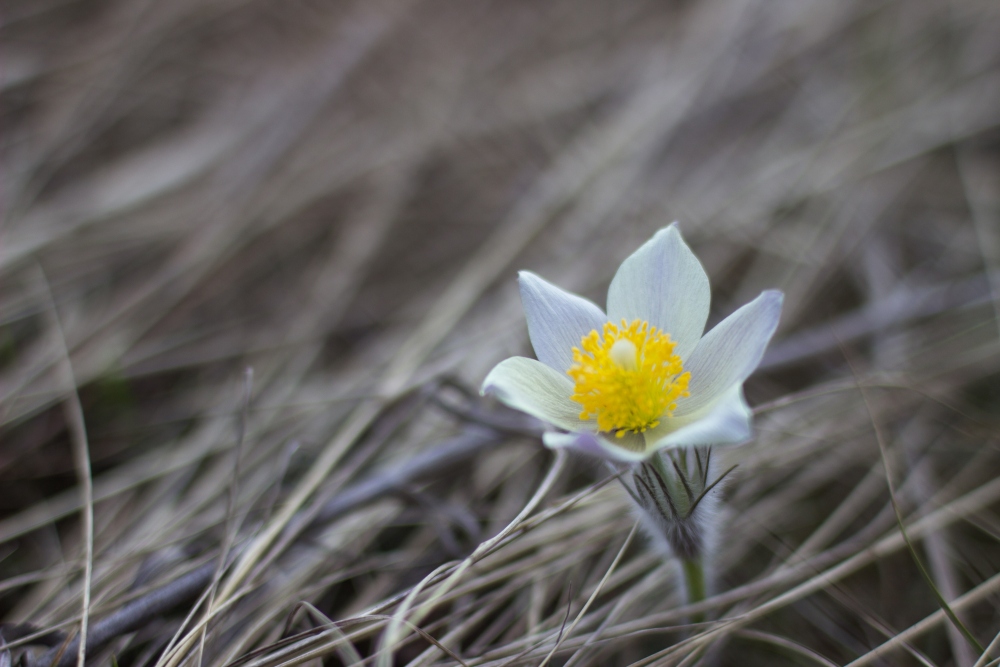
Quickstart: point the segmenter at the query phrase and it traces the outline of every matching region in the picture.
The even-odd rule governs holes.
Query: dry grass
[[[10,0],[0,15],[3,166],[0,277],[0,614],[5,619],[0,664],[77,664],[81,621],[92,629],[87,653],[94,664],[151,665],[806,665],[983,665],[1000,657],[1000,645],[982,659],[945,617],[898,530],[886,483],[891,474],[910,537],[937,587],[984,647],[1000,632],[1000,419],[1000,5],[990,0],[599,2],[271,2],[263,0]],[[713,322],[766,287],[785,290],[786,306],[776,343],[746,391],[758,413],[756,442],[722,454],[739,467],[728,487],[707,624],[688,627],[673,563],[663,563],[635,533],[626,495],[597,465],[542,449],[534,425],[468,393],[500,358],[529,351],[513,273],[525,267],[600,302],[618,262],[658,228],[676,218],[713,279]],[[876,426],[891,470],[882,469]]]

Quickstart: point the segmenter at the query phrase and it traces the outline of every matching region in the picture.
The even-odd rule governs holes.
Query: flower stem
[[[688,559],[682,561],[687,597],[687,604],[693,604],[705,600],[706,596],[706,580],[703,560],[699,557]],[[699,612],[692,615],[691,622],[696,623],[700,623],[704,621],[704,612]]]
[[[670,497],[682,516],[687,516],[689,507],[689,503],[687,498],[684,494],[675,472],[672,468],[668,469],[664,460],[664,455],[657,453],[652,457],[650,461],[668,487]]]

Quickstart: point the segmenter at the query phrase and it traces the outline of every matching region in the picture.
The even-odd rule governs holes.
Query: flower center
[[[629,432],[641,433],[658,425],[661,418],[676,409],[677,399],[688,395],[689,372],[683,372],[682,360],[673,352],[676,345],[667,334],[639,319],[628,323],[623,319],[620,326],[609,322],[604,325],[603,335],[594,330],[582,337],[580,348],[573,347],[573,365],[567,372],[575,383],[572,399],[583,407],[580,419],[596,418],[600,432],[615,432],[618,438]]]

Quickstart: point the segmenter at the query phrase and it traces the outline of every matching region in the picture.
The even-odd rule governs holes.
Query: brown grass
[[[90,627],[89,662],[128,665],[742,665],[983,665],[1000,657],[1000,645],[982,657],[947,620],[900,535],[885,481],[891,475],[909,536],[935,584],[983,647],[1000,637],[1000,419],[1000,5],[990,0],[570,2],[10,0],[0,11],[3,225],[0,231],[0,547],[1,664],[77,664],[81,622]],[[513,277],[523,267],[600,302],[618,263],[658,228],[676,219],[713,279],[713,323],[766,287],[783,289],[787,302],[775,344],[746,392],[758,411],[756,441],[719,454],[740,466],[727,487],[713,596],[700,606],[712,621],[690,628],[675,571],[635,535],[627,496],[599,465],[545,451],[532,424],[473,393],[495,362],[530,350]],[[874,427],[882,433],[890,470],[883,469]]]

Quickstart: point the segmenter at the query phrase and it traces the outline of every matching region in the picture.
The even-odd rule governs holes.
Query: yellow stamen
[[[595,329],[582,338],[580,348],[573,347],[573,365],[567,372],[575,382],[572,400],[582,405],[581,419],[596,418],[600,432],[615,432],[617,438],[629,433],[641,433],[660,424],[660,418],[675,410],[677,399],[688,396],[689,371],[684,373],[681,358],[673,352],[676,345],[667,334],[641,320],[628,323],[623,319],[620,327],[610,322],[604,325],[603,336]]]

